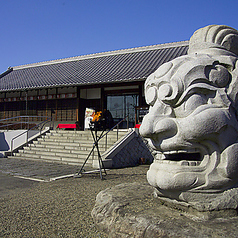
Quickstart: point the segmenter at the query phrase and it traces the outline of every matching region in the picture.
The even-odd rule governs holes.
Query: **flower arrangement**
[[[102,111],[98,111],[100,112],[96,112],[93,117],[92,122],[96,122],[100,120],[98,119],[100,119],[102,115]]]

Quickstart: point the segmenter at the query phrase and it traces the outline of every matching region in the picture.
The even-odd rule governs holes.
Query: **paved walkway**
[[[12,175],[16,177],[22,177],[30,180],[41,181],[51,181],[61,177],[64,177],[71,176],[79,171],[81,167],[80,166],[63,164],[54,163],[50,162],[45,162],[28,160],[9,158],[11,159],[5,158],[0,158],[0,173]],[[85,167],[86,170],[92,170],[92,168],[87,168]]]

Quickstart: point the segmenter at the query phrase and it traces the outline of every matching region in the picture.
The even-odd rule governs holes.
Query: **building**
[[[143,87],[145,79],[161,65],[164,63],[187,53],[188,47],[188,41],[179,42],[107,52],[81,56],[12,67],[0,75],[0,119],[2,119],[24,115],[33,116],[46,116],[51,117],[57,122],[79,122],[81,128],[83,129],[85,113],[85,108],[92,108],[97,111],[108,108],[116,122],[129,114],[129,126],[134,127],[136,120],[136,108],[146,106]]]

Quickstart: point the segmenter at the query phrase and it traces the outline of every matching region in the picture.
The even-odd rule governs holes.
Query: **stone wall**
[[[146,141],[142,138],[140,136],[135,130],[136,129],[132,129],[125,137],[120,140],[118,144],[112,148],[109,152],[107,152],[103,155],[103,159],[106,163],[105,162],[106,167],[115,168],[120,168],[132,166],[135,166],[139,164],[149,164],[153,162],[153,157],[149,149],[146,144]]]

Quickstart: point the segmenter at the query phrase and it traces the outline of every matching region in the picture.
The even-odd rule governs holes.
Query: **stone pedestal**
[[[95,224],[99,230],[106,232],[109,236],[118,238],[123,237],[197,237],[238,237],[238,218],[236,210],[232,209],[212,211],[199,211],[187,203],[179,202],[173,200],[156,197],[154,188],[147,184],[131,183],[127,183],[118,185],[100,192],[97,196],[96,203],[92,213]]]

